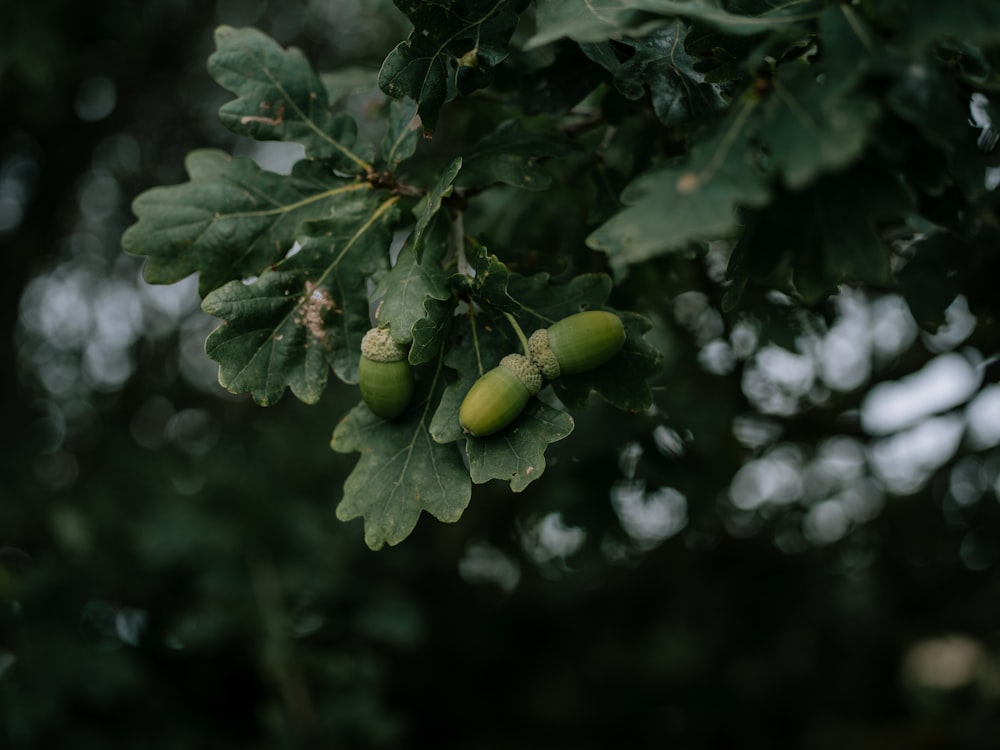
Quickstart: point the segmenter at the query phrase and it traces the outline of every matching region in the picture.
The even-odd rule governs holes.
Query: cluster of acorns
[[[530,398],[539,392],[544,380],[551,380],[566,374],[581,373],[602,365],[620,351],[627,337],[619,316],[605,311],[585,311],[560,320],[548,328],[536,330],[528,340],[528,355],[510,354],[501,359],[499,365],[479,378],[468,391],[460,407],[459,422],[468,433],[480,437],[495,433],[511,423],[522,411]],[[393,419],[406,409],[414,390],[413,372],[405,348],[394,341],[387,329],[373,328],[363,337],[359,367],[359,384],[362,397],[373,413],[385,419]]]

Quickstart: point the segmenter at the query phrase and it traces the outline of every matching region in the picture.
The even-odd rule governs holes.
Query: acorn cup
[[[541,390],[542,376],[535,364],[526,355],[510,354],[502,358],[498,366],[486,373],[475,382],[466,395],[460,407],[459,420],[464,430],[477,437],[485,437],[501,430],[513,421],[523,410],[529,399]]]
[[[611,359],[621,350],[626,338],[624,326],[620,318],[611,312],[594,310],[581,312],[564,318],[546,329],[536,330],[528,340],[529,352],[532,360],[547,380],[552,380],[563,375],[580,373],[596,368]]]
[[[384,419],[392,419],[400,415],[408,406],[414,391],[413,368],[407,358],[407,350],[393,340],[387,328],[373,328],[366,333],[361,344],[361,355],[358,368],[359,388],[363,399],[373,413]]]

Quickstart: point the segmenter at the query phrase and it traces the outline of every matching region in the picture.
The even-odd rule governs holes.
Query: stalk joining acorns
[[[414,391],[413,369],[407,358],[407,349],[392,339],[390,332],[387,328],[373,328],[366,333],[361,344],[361,355],[358,368],[359,386],[362,398],[374,414],[384,419],[391,419],[401,414],[409,404]]]

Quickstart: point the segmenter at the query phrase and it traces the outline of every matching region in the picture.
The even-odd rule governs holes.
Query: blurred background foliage
[[[827,308],[809,315],[773,296],[759,315],[722,313],[727,245],[650,261],[617,288],[612,304],[648,315],[666,359],[653,412],[628,416],[592,403],[571,438],[552,447],[546,477],[518,496],[496,482],[476,489],[471,506],[457,525],[422,522],[405,544],[373,554],[363,545],[360,524],[339,524],[332,514],[352,458],[328,450],[329,432],[358,396],[338,384],[313,408],[287,397],[266,410],[224,393],[201,346],[214,321],[200,312],[194,283],[151,288],[119,245],[132,197],[150,186],[183,181],[183,154],[204,145],[252,155],[271,170],[287,166],[286,151],[238,141],[217,124],[216,110],[227,97],[203,70],[215,24],[256,25],[282,43],[302,46],[319,70],[344,69],[366,85],[408,25],[388,0],[100,3],[36,0],[0,10],[0,239],[4,256],[0,406],[6,440],[0,475],[0,743],[5,748],[615,747],[992,748],[1000,734],[1000,400],[996,298],[977,290],[975,312],[959,293],[936,332],[921,330],[901,296],[845,288]],[[574,272],[604,269],[604,260],[553,219],[575,200],[570,183],[537,202],[482,196],[468,225],[490,227],[493,247],[558,248]],[[346,101],[358,113],[379,111],[382,96],[361,86]],[[471,100],[450,127],[474,129],[481,104]]]

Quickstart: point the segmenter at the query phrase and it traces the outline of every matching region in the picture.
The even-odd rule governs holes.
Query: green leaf
[[[574,276],[568,284],[552,285],[549,274],[543,272],[528,276],[515,273],[510,274],[509,293],[516,301],[519,307],[518,318],[526,333],[530,335],[534,330],[546,327],[563,318],[582,311],[594,309],[604,309],[612,287],[611,278],[605,274],[590,273]]]
[[[546,465],[544,455],[547,446],[564,438],[571,433],[574,426],[573,418],[565,412],[554,408],[536,399],[532,399],[512,426],[493,435],[483,438],[469,437],[466,448],[469,461],[469,471],[473,483],[481,484],[493,479],[508,481],[512,491],[520,492],[543,474]]]
[[[531,76],[519,76],[516,82],[520,90],[511,103],[530,115],[542,113],[552,115],[562,115],[568,112],[603,82],[606,77],[603,71],[588,63],[580,45],[568,40],[555,44],[554,60],[547,66],[533,72]]]
[[[433,440],[428,431],[429,409],[439,391],[440,359],[438,370],[422,400],[397,420],[386,421],[377,417],[361,402],[337,425],[331,441],[332,450],[344,453],[356,451],[362,455],[345,483],[343,497],[336,509],[338,519],[346,521],[363,516],[366,544],[373,550],[399,543],[411,533],[424,510],[443,522],[457,522],[471,498],[471,481],[456,445],[441,445]]]
[[[413,246],[416,259],[420,262],[432,221],[441,209],[444,198],[449,196],[453,193],[455,179],[462,167],[462,157],[457,157],[440,173],[437,180],[429,189],[427,194],[414,210],[417,220],[413,236]]]
[[[819,174],[844,167],[859,157],[869,139],[870,131],[880,113],[878,102],[856,89],[857,76],[835,78],[818,76],[821,71],[811,66],[794,63],[780,69],[772,81],[772,91],[758,109],[751,130],[766,146],[771,159],[771,167],[781,173],[786,184],[793,189],[804,187]]]
[[[956,144],[956,135],[964,130],[969,132],[968,119],[968,93],[932,59],[926,58],[918,60],[894,60],[894,78],[886,98],[889,107],[897,116],[913,125],[931,145],[947,151],[953,149]]]
[[[899,178],[870,165],[861,165],[848,172],[825,177],[808,191],[790,196],[781,213],[782,218],[794,216],[796,220],[786,222],[780,233],[780,242],[793,256],[793,277],[796,288],[807,302],[817,302],[836,290],[837,286],[845,281],[884,285],[890,281],[889,250],[877,231],[878,222],[891,221],[901,224],[914,207],[914,198]]]
[[[418,364],[429,362],[441,348],[451,329],[454,318],[454,304],[452,300],[438,300],[428,296],[423,303],[425,312],[424,316],[415,322],[412,329],[413,339],[411,345],[409,357],[411,363]]]
[[[790,0],[781,5],[767,7],[767,11],[759,14],[741,14],[729,12],[721,2],[710,0],[588,0],[584,4],[574,0],[537,0],[536,34],[525,44],[530,49],[566,36],[584,43],[625,36],[641,36],[659,25],[652,19],[658,16],[672,18],[677,16],[704,22],[733,35],[751,35],[782,28],[808,21],[816,15],[808,9],[814,3],[804,3],[800,0]]]
[[[637,5],[648,11],[668,15],[675,15],[706,23],[728,34],[738,36],[752,35],[769,31],[787,30],[813,21],[825,3],[806,0],[790,0],[777,4],[772,2],[754,3],[754,8],[743,13],[731,12],[726,8],[739,4],[715,0],[637,0]]]
[[[901,41],[911,49],[921,49],[936,41],[951,37],[975,44],[988,45],[1000,43],[1000,4],[992,0],[965,0],[960,3],[942,3],[935,0],[898,0],[892,3],[902,30]]]
[[[397,7],[408,16],[414,27],[408,38],[397,46],[385,59],[379,74],[379,87],[392,98],[409,97],[415,101],[425,132],[430,135],[436,127],[439,112],[444,103],[459,94],[467,94],[491,83],[493,68],[507,57],[507,43],[517,24],[519,11],[525,3],[515,0],[395,0]]]
[[[380,281],[372,297],[381,300],[377,313],[378,325],[389,327],[395,339],[401,343],[412,340],[414,327],[431,313],[424,305],[430,299],[441,301],[449,300],[452,295],[442,261],[447,251],[447,237],[449,229],[446,222],[436,222],[427,242],[423,258],[418,262],[413,247],[413,234],[400,252],[395,265]],[[415,358],[411,349],[411,362],[418,364],[425,360]],[[420,348],[425,354],[428,350],[426,345]]]
[[[416,112],[416,104],[409,100],[399,99],[390,101],[389,107],[388,128],[383,140],[382,150],[384,159],[390,170],[395,170],[399,164],[412,156],[420,139],[422,130],[419,117]]]
[[[753,100],[744,99],[734,108],[720,132],[696,145],[686,162],[653,169],[632,181],[621,196],[626,207],[594,231],[587,239],[588,246],[608,253],[611,266],[621,273],[629,265],[663,253],[683,249],[692,241],[715,239],[733,234],[740,225],[737,211],[739,207],[762,206],[768,201],[770,193],[765,175],[758,165],[754,146],[746,138],[747,123],[753,110]]]
[[[456,180],[457,185],[469,187],[483,187],[498,183],[503,183],[527,190],[537,191],[546,189],[552,184],[552,176],[540,163],[546,159],[563,156],[578,149],[577,144],[567,137],[557,132],[535,133],[523,131],[518,120],[507,120],[499,125],[495,131],[481,139],[474,147],[463,155],[462,169]]]
[[[582,3],[574,0],[536,0],[536,32],[524,45],[530,50],[564,37],[568,37],[581,42],[601,41],[610,37],[616,37],[625,32],[638,30],[644,17],[629,0],[591,0]]]
[[[268,269],[253,283],[231,282],[205,297],[203,310],[225,320],[206,340],[206,353],[220,363],[219,383],[234,393],[250,392],[257,404],[273,405],[288,387],[302,401],[313,404],[320,398],[331,366],[344,382],[356,382],[361,338],[370,326],[365,278],[388,265],[388,248],[391,241],[390,220],[398,197],[380,201],[372,194],[356,194],[353,201],[340,203],[336,217],[303,225],[300,251]]]
[[[283,257],[293,245],[299,223],[329,214],[339,202],[369,191],[368,184],[336,177],[316,163],[303,161],[295,165],[291,175],[285,176],[261,170],[254,161],[207,149],[192,151],[184,162],[191,181],[178,185],[152,188],[138,196],[131,207],[139,220],[124,233],[121,244],[127,253],[148,256],[143,275],[151,283],[172,283],[200,271],[199,292],[203,297],[226,282],[259,274],[262,270]]]
[[[371,145],[356,143],[356,123],[347,115],[335,115],[329,107],[326,88],[299,49],[282,49],[273,39],[253,28],[236,29],[221,25],[215,32],[216,50],[208,59],[208,71],[218,83],[239,97],[220,108],[220,119],[233,132],[258,140],[278,140],[298,142],[305,146],[307,157],[330,162],[336,168],[352,172],[370,172],[373,153]]]
[[[730,278],[742,280],[750,279],[780,286],[782,281],[771,274],[786,275],[790,265],[795,288],[806,302],[814,303],[823,299],[845,281],[885,285],[890,281],[889,251],[877,232],[880,222],[902,223],[913,209],[913,198],[898,177],[872,165],[862,164],[844,173],[824,176],[804,191],[778,193],[771,206],[754,217],[731,260]]]
[[[913,245],[913,255],[897,275],[899,286],[915,320],[924,329],[933,332],[946,323],[946,310],[962,290],[962,280],[953,271],[953,260],[957,257],[971,258],[972,249],[964,237],[945,233],[937,233]]]
[[[377,71],[369,67],[359,66],[344,66],[334,70],[321,72],[319,76],[326,92],[328,101],[332,106],[352,93],[373,93],[378,91],[377,78]]]
[[[705,82],[705,76],[695,69],[696,59],[687,53],[684,44],[690,27],[678,20],[669,26],[655,31],[639,40],[623,40],[622,44],[632,47],[635,53],[613,71],[615,87],[627,98],[639,99],[649,90],[654,111],[661,122],[668,127],[677,127],[702,118],[722,109],[725,104],[717,88]]]
[[[506,264],[501,261],[484,246],[480,245],[471,259],[471,264],[475,274],[471,290],[474,297],[483,304],[494,309],[512,312],[520,309],[519,303],[512,299],[508,292],[510,273]]]

